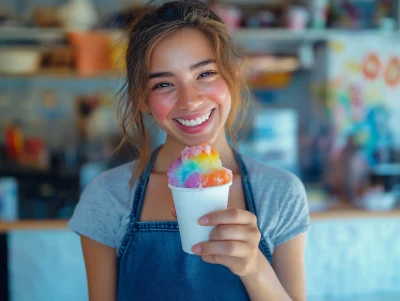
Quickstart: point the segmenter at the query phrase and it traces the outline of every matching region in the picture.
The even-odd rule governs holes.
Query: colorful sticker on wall
[[[352,84],[351,84],[348,89],[350,100],[350,109],[351,119],[352,121],[361,122],[365,117],[365,108],[364,101],[365,97],[364,96],[363,89],[360,85]]]
[[[354,60],[349,60],[346,64],[346,68],[347,72],[351,73],[355,75],[361,74],[360,73],[360,65],[358,61]]]
[[[370,80],[374,80],[378,77],[380,69],[381,69],[381,62],[377,54],[373,53],[368,53],[366,57],[364,59],[362,63],[362,68],[365,78],[369,79]]]
[[[388,86],[393,87],[397,86],[400,82],[400,62],[398,58],[396,57],[391,57],[389,60],[385,70],[384,77],[386,82]]]
[[[327,104],[328,112],[333,119],[335,131],[340,141],[345,141],[347,137],[352,137],[357,146],[362,150],[368,163],[372,166],[378,163],[376,155],[377,150],[383,145],[390,145],[395,138],[400,142],[400,136],[397,130],[398,126],[391,124],[398,123],[398,119],[393,121],[400,112],[400,102],[398,102],[400,90],[400,58],[397,44],[393,43],[392,39],[382,37],[382,39],[350,36],[343,38],[338,38],[335,44],[345,44],[345,49],[339,53],[332,46],[328,58],[328,100]]]
[[[332,50],[333,51],[338,53],[343,51],[344,49],[344,43],[342,43],[338,41],[330,41],[329,45]]]

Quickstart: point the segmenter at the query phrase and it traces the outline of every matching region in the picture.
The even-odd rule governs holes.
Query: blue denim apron
[[[224,266],[216,264],[210,264],[202,261],[200,256],[188,254],[182,251],[178,225],[177,221],[139,221],[142,207],[150,172],[158,153],[159,148],[153,154],[148,166],[139,179],[134,196],[132,212],[127,230],[118,253],[118,301],[130,301],[134,300],[145,301],[179,300],[196,301],[221,301],[225,300],[234,301],[250,300],[246,290],[240,278]],[[252,192],[247,171],[240,154],[235,153],[241,172],[243,189],[246,202],[246,209],[256,214]],[[264,238],[261,239],[259,248],[272,265],[272,257]]]

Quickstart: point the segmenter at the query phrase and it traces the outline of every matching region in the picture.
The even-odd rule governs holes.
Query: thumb
[[[177,219],[177,216],[175,206],[174,205],[170,208],[170,212],[172,216],[176,219]]]

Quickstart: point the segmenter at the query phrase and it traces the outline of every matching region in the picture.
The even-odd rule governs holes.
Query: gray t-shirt
[[[243,160],[247,168],[254,198],[259,227],[272,254],[276,246],[277,246],[293,238],[309,228],[309,210],[305,190],[301,181],[294,175],[286,171],[265,165],[243,156]],[[136,184],[130,190],[129,183],[135,165],[135,161],[104,172],[90,183],[83,192],[68,225],[72,230],[103,244],[119,249],[129,221]]]

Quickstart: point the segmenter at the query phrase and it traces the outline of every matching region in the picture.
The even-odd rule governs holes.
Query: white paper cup
[[[179,228],[183,251],[187,253],[192,254],[191,248],[196,244],[201,242],[208,241],[211,232],[214,228],[214,226],[203,226],[198,224],[198,219],[204,215],[212,212],[227,209],[229,190],[232,182],[223,185],[203,188],[184,188],[168,185],[172,192],[173,197],[176,210]]]

